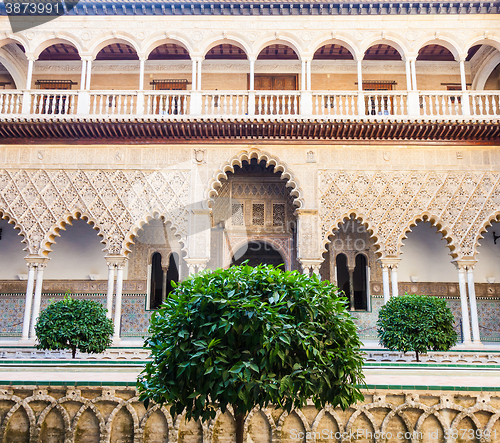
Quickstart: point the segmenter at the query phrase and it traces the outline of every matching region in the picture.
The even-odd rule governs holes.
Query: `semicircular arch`
[[[155,35],[147,39],[142,46],[141,52],[147,59],[152,51],[158,47],[164,44],[176,44],[184,48],[188,53],[191,58],[193,54],[193,50],[192,45],[186,38],[179,36],[172,36],[166,37],[165,34]]]
[[[294,50],[300,61],[304,56],[304,52],[301,48],[300,42],[293,36],[286,34],[280,34],[278,38],[274,36],[275,37],[270,37],[264,38],[260,40],[254,44],[254,48],[253,54],[257,60],[260,53],[267,47],[274,44],[283,44],[289,47]]]
[[[215,47],[222,44],[229,44],[235,46],[244,51],[248,59],[251,52],[250,46],[243,38],[236,36],[227,36],[226,38],[222,38],[216,37],[209,40],[205,42],[200,51],[201,54],[204,58],[210,50]]]
[[[53,45],[58,44],[69,44],[77,49],[79,56],[82,52],[82,47],[79,41],[73,37],[68,35],[61,35],[61,34],[57,37],[44,40],[38,44],[38,46],[34,49],[33,54],[37,59],[43,51]]]
[[[362,46],[361,51],[363,58],[367,50],[371,47],[378,44],[385,45],[392,47],[398,51],[403,61],[406,57],[406,56],[410,51],[402,41],[396,38],[391,36],[386,38],[375,37],[365,41]]]
[[[344,37],[338,37],[334,38],[328,37],[320,37],[312,42],[310,46],[312,48],[312,52],[313,56],[323,46],[331,44],[335,44],[344,47],[349,50],[355,60],[358,60],[358,57],[363,58],[363,53],[359,51],[359,50],[354,43],[348,39]]]
[[[427,37],[420,40],[415,44],[415,51],[417,55],[420,50],[429,45],[438,45],[443,47],[447,49],[451,52],[457,62],[458,60],[459,54],[464,53],[461,50],[460,45],[452,39],[448,37],[444,36],[440,36],[438,40],[435,36]]]
[[[116,34],[111,36],[102,37],[92,43],[89,51],[94,59],[95,59],[101,50],[108,46],[112,44],[118,43],[125,44],[131,46],[135,50],[138,55],[140,54],[140,47],[137,41],[130,35],[124,33]]]

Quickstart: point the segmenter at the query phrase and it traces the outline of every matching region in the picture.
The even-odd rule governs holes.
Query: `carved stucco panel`
[[[48,253],[54,237],[62,226],[78,215],[84,217],[94,224],[103,238],[108,254],[125,254],[129,251],[127,246],[142,224],[153,214],[163,215],[170,223],[184,244],[187,236],[187,209],[189,190],[189,173],[182,171],[161,171],[149,172],[129,170],[0,170],[0,210],[20,227],[22,234],[26,237],[29,253],[40,255]]]

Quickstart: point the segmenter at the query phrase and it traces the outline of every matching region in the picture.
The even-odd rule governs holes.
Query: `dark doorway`
[[[346,255],[342,254],[338,254],[336,257],[337,284],[339,289],[344,292],[345,296],[350,300],[350,284],[349,273],[347,263],[347,259]]]
[[[151,277],[150,284],[150,309],[157,309],[161,305],[162,301],[163,269],[162,271],[161,260],[162,258],[160,253],[156,252],[152,255]]]
[[[253,266],[257,266],[260,264],[269,264],[275,266],[282,265],[280,269],[285,270],[285,263],[280,253],[272,246],[264,242],[250,242],[249,244],[241,249],[234,255],[241,258],[236,259],[233,257],[231,265],[241,265],[244,261],[248,260],[248,265]]]
[[[166,279],[167,277],[166,288],[166,297],[172,292],[174,288],[172,284],[173,282],[178,283],[179,281],[178,262],[179,264],[178,254],[172,253],[170,256],[168,269]]]
[[[353,276],[354,296],[354,306],[355,310],[367,310],[367,261],[366,257],[362,254],[358,254],[355,259],[355,267]]]

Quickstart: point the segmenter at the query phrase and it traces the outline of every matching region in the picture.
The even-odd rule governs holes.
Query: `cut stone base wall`
[[[500,442],[500,392],[478,392],[365,390],[365,401],[343,411],[339,408],[329,408],[319,411],[311,405],[288,414],[278,409],[253,410],[246,419],[246,443],[278,443],[375,442],[379,443],[398,442]],[[37,442],[50,443],[99,443],[103,442],[120,443],[157,443],[161,442],[196,443],[209,442],[234,443],[234,420],[230,414],[219,415],[210,423],[185,422],[183,417],[171,417],[168,407],[153,406],[147,411],[138,399],[134,388],[116,387],[39,388],[31,386],[0,387],[0,441],[11,443]]]

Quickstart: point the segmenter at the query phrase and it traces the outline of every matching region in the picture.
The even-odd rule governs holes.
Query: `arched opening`
[[[353,281],[354,303],[354,310],[367,310],[368,305],[367,300],[367,289],[368,271],[367,260],[364,254],[357,254],[355,258],[355,265],[353,273]]]
[[[234,256],[239,259],[237,252],[241,249],[242,245],[253,242],[261,243],[259,251],[265,251],[277,258],[273,250],[278,249],[287,270],[299,269],[295,258],[296,242],[296,225],[294,199],[290,194],[290,190],[286,186],[286,181],[282,179],[282,174],[275,171],[274,165],[267,165],[265,160],[252,159],[234,167],[233,172],[227,172],[227,179],[223,179],[212,204],[212,246],[210,268],[230,266]],[[249,251],[250,254],[259,255],[258,251]],[[263,253],[259,256],[264,260]],[[257,245],[252,247],[257,250]]]
[[[349,301],[349,310],[354,311],[370,311],[372,307],[370,291],[371,284],[378,289],[382,282],[382,276],[377,266],[372,266],[376,261],[374,241],[363,224],[362,224],[352,216],[340,224],[338,229],[329,237],[330,241],[327,245],[327,252],[324,253],[325,263],[320,272],[323,279],[328,279],[344,292]],[[373,267],[373,276],[371,271]]]
[[[144,89],[155,91],[184,91],[192,89],[191,77],[192,79],[191,64],[186,62],[191,59],[190,55],[187,49],[180,44],[173,42],[168,42],[155,47],[149,54],[145,64],[145,68]],[[146,109],[148,113],[159,115],[174,115],[185,114],[187,110],[187,98],[180,93],[177,96],[175,93],[159,94],[146,94]]]
[[[156,252],[152,255],[150,278],[149,291],[149,300],[150,304],[149,309],[156,309],[160,306],[163,301],[163,280],[162,257],[160,253]]]
[[[294,90],[298,90],[299,86],[299,64],[296,62],[300,59],[293,48],[285,44],[270,44],[261,50],[258,55],[255,67],[256,72],[255,77],[255,90],[277,91]],[[272,61],[279,60],[284,72],[280,73],[272,73]]]
[[[59,231],[60,236],[51,247],[52,251],[48,256],[50,259],[44,273],[44,281],[51,280],[78,280],[95,281],[99,280],[106,281],[107,275],[107,270],[103,245],[95,229],[84,220],[79,219],[71,221],[71,225],[66,223],[64,230]]]
[[[15,229],[13,224],[11,224],[6,220],[1,218],[1,213],[0,216],[0,280],[4,281],[8,280],[13,281],[19,281],[18,286],[22,289],[21,292],[25,290],[25,283],[23,284],[19,280],[24,279],[27,277],[27,271],[26,262],[24,259],[27,253],[23,250],[25,246],[22,242],[23,238],[19,236],[19,231]],[[3,284],[1,289],[5,289]]]
[[[137,233],[131,246],[128,263],[128,280],[130,284],[144,289],[146,299],[141,306],[131,306],[134,310],[142,308],[136,315],[142,317],[149,317],[150,313],[144,312],[144,302],[147,310],[153,310],[158,308],[173,289],[173,284],[178,282],[181,274],[188,275],[184,264],[180,262],[181,246],[169,224],[164,222],[163,218],[153,218],[143,225]],[[124,327],[129,327],[127,318],[124,322]]]
[[[3,90],[16,90],[16,84],[14,79],[6,66],[0,61],[0,92],[5,96]],[[6,107],[2,100],[2,104],[0,108],[0,112],[4,113],[8,113],[8,103]]]
[[[437,289],[437,285],[430,285],[429,282],[456,282],[457,278],[457,272],[455,267],[451,262],[452,258],[449,254],[447,243],[442,234],[429,222],[418,222],[416,226],[412,227],[410,232],[406,234],[407,238],[403,240],[403,245],[401,248],[401,260],[398,266],[398,280],[401,282],[412,282],[413,284],[408,286],[414,287],[408,292],[419,293],[425,293]]]
[[[312,90],[347,90],[351,91],[356,89],[357,74],[356,73],[356,65],[353,54],[346,47],[336,43],[331,43],[322,46],[315,51],[312,63],[312,74],[311,76]]]
[[[244,246],[237,251],[232,258],[231,265],[240,265],[245,262],[250,266],[254,267],[263,264],[276,266],[280,266],[283,271],[285,263],[279,251],[270,244],[263,242],[257,242],[253,241]]]
[[[351,299],[350,283],[348,266],[346,254],[340,253],[335,257],[336,275],[337,285],[339,289],[343,292],[345,296],[349,301],[349,305],[351,305],[350,301]]]
[[[135,49],[130,45],[123,42],[116,42],[103,47],[97,54],[95,59],[92,63],[92,71],[90,89],[88,84],[86,89],[97,90],[137,90],[139,85],[139,58]],[[118,62],[117,67],[119,71],[114,70],[110,72],[106,71],[105,67],[111,62]],[[109,107],[114,108],[118,105],[118,101],[106,97]],[[112,108],[109,113],[114,113]]]

